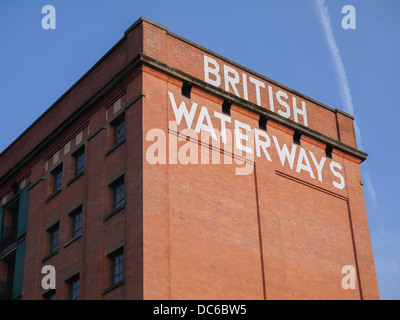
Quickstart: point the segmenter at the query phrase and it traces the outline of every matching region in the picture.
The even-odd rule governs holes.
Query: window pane
[[[124,203],[124,184],[120,184],[122,185],[118,185],[116,189],[116,207],[121,207]]]
[[[115,123],[114,132],[114,144],[116,144],[124,140],[125,138],[125,119],[122,118]]]
[[[124,206],[124,181],[122,180],[119,181],[114,184],[113,189],[113,209],[118,209]]]
[[[62,183],[62,168],[56,169],[53,174],[53,192],[55,192],[61,189]]]
[[[55,290],[51,290],[45,294],[44,298],[47,300],[56,300],[56,292]]]
[[[123,252],[119,252],[121,253],[118,253],[111,258],[112,259],[111,264],[111,282],[112,284],[116,284],[120,282],[124,279],[123,270]]]
[[[58,226],[54,228],[50,231],[50,246],[49,250],[51,254],[52,253],[58,250],[59,235],[59,231]]]
[[[73,215],[72,220],[72,238],[73,238],[81,234],[82,226],[82,212],[80,211]]]
[[[69,296],[71,300],[78,300],[79,298],[79,277],[74,278],[74,279],[69,282]]]
[[[84,150],[80,150],[75,156],[75,175],[77,175],[83,172],[84,170]]]
[[[123,256],[121,253],[120,255],[116,257],[115,270],[115,283],[120,282],[123,278]]]

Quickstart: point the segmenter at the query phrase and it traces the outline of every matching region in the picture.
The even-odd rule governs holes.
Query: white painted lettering
[[[282,165],[284,168],[286,159],[287,159],[290,167],[293,171],[293,166],[295,158],[297,147],[296,143],[292,145],[292,148],[290,154],[287,147],[285,143],[282,148],[283,149],[280,148],[279,143],[276,137],[274,136],[273,135],[273,139]]]
[[[221,83],[221,77],[219,73],[220,69],[220,68],[216,60],[204,55],[204,76],[205,82],[206,82],[217,87],[219,87]],[[210,75],[213,75],[215,79],[211,79]],[[213,68],[209,66],[212,64]]]
[[[226,65],[224,65],[224,73],[225,87],[225,91],[230,92],[229,87],[230,87],[229,84],[230,84],[236,96],[240,97],[238,90],[236,87],[236,83],[237,85],[240,81],[240,78],[238,72],[234,69]],[[230,75],[231,73],[233,76],[233,77]]]
[[[334,169],[338,169],[341,170],[342,168],[342,167],[339,163],[332,161],[331,161],[330,165],[330,169],[332,173],[335,177],[339,178],[340,182],[333,181],[333,185],[337,188],[339,189],[343,189],[345,186],[345,184],[343,176],[338,172]]]
[[[267,150],[271,145],[271,141],[270,138],[267,133],[263,131],[256,128],[254,128],[255,141],[256,155],[261,158],[261,149],[263,150],[264,154],[268,161],[272,162],[271,158]],[[264,141],[260,140],[260,137],[263,137],[265,139]]]
[[[174,93],[168,92],[173,110],[177,121],[177,124],[180,125],[183,115],[185,118],[185,120],[188,127],[190,129],[192,124],[197,107],[197,103],[193,102],[190,112],[188,112],[186,105],[184,101],[182,101],[178,109],[173,94]]]
[[[289,118],[291,114],[290,107],[286,101],[288,99],[288,95],[284,92],[280,90],[276,93],[276,97],[280,106],[284,107],[286,111],[282,111],[282,109],[279,109],[277,113],[286,118]],[[285,100],[281,99],[284,98]]]
[[[256,101],[257,105],[261,106],[261,98],[260,87],[263,88],[265,88],[265,84],[262,82],[252,77],[250,77],[250,82],[254,83],[255,84],[256,96]]]
[[[240,129],[244,129],[247,131],[251,131],[251,127],[248,125],[237,120],[235,120],[235,136],[236,148],[245,152],[251,154],[253,153],[251,148],[245,146],[240,142],[243,140],[248,141],[248,136],[244,134],[240,131]]]

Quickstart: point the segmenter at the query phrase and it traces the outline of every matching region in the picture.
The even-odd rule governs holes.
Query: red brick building
[[[0,293],[2,298],[16,299],[215,299],[379,299],[359,166],[368,156],[356,148],[352,116],[322,104],[176,35],[154,22],[141,18],[129,28],[117,44],[0,155]],[[46,265],[54,266],[56,273],[56,289],[42,289],[42,268]],[[343,289],[343,266],[351,266],[355,271],[355,289]]]

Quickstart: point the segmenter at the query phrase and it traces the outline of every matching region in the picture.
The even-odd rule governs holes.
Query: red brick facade
[[[21,299],[42,299],[46,293],[41,286],[43,265],[53,265],[56,270],[56,299],[70,298],[69,280],[79,273],[79,299],[379,299],[359,167],[367,155],[356,149],[352,116],[322,104],[171,33],[165,28],[145,19],[139,19],[110,51],[10,146],[0,156],[0,199],[5,210],[24,188],[29,188],[29,206],[25,235],[13,240],[25,244]],[[215,147],[199,139],[200,135],[187,138],[188,128],[186,115],[177,126],[172,96],[178,108],[184,102],[188,110],[196,103],[197,108],[190,128],[209,123],[206,118],[199,120],[202,111],[209,113],[212,126],[219,133],[222,128],[221,118],[223,101],[231,103],[229,119],[225,124],[237,144],[235,126],[241,123],[250,127],[246,134],[250,141],[256,132],[270,139],[267,149],[253,145],[251,158],[240,155],[235,150],[224,151],[223,144]],[[124,280],[115,286],[110,283],[111,255],[121,247],[123,251]],[[149,163],[149,151],[161,140],[149,137],[152,132],[165,132],[165,163]],[[219,65],[220,85],[216,86],[205,79],[205,55]],[[344,265],[352,265],[356,271],[356,288],[344,290],[341,285]],[[0,244],[0,281],[7,281],[8,255],[15,249]],[[116,210],[112,206],[114,201],[113,183],[124,177],[124,205]],[[72,214],[76,208],[82,208],[82,234],[71,239]],[[125,138],[117,144],[113,140],[116,119],[122,115],[125,121]],[[83,147],[85,156],[84,173],[74,174],[75,152]],[[56,224],[59,228],[58,251],[49,254],[50,230]],[[54,192],[52,171],[62,165],[62,190]],[[210,163],[182,163],[181,159],[195,151]],[[295,153],[294,162],[281,158],[283,145]],[[190,98],[182,96],[182,83],[190,83]],[[260,116],[267,119],[266,130],[258,127]],[[293,142],[294,132],[301,132],[300,145]],[[237,168],[249,168],[247,174],[237,175]],[[326,154],[327,146],[333,148],[331,157]],[[157,156],[162,156],[162,149],[158,149]],[[221,164],[212,163],[218,157]],[[319,172],[318,163],[324,166]]]

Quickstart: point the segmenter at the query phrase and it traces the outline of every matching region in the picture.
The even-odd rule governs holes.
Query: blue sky
[[[400,178],[398,120],[400,116],[399,93],[400,53],[400,2],[396,0],[324,0],[329,18],[321,18],[317,0],[182,1],[88,0],[84,1],[38,0],[1,0],[0,8],[0,108],[3,121],[0,131],[0,152],[4,149],[67,90],[123,36],[123,32],[142,15],[163,25],[173,32],[334,108],[338,108],[355,116],[360,135],[359,147],[370,155],[361,167],[370,232],[381,299],[400,299],[400,206],[397,198],[400,194],[397,182]],[[56,8],[56,30],[45,30],[41,28],[42,7],[49,4]],[[349,4],[356,8],[356,30],[342,29],[342,7]],[[332,28],[330,34],[324,26],[325,22]],[[351,99],[343,93],[344,88],[349,91]]]

